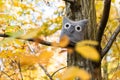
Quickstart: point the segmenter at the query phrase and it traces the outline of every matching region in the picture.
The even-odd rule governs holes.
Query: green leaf
[[[25,32],[23,30],[19,30],[16,32],[6,32],[5,34],[9,35],[10,36],[16,38],[14,37],[19,37]]]

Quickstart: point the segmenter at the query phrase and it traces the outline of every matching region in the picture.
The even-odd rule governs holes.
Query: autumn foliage
[[[100,57],[100,56],[97,50],[92,46],[95,46],[99,44],[95,41],[88,40],[82,41],[77,43],[74,48],[68,48],[67,50],[66,46],[70,43],[69,39],[66,35],[62,37],[62,38],[59,42],[59,35],[62,24],[62,16],[65,15],[64,8],[65,10],[65,5],[63,1],[53,0],[0,0],[0,35],[3,34],[10,36],[8,37],[1,37],[0,40],[0,80],[58,80],[72,80],[76,78],[80,78],[82,80],[90,80],[91,78],[91,74],[83,69],[74,66],[68,67],[66,65],[66,55],[67,51],[72,54],[74,50],[83,57],[87,59],[91,60],[95,62],[99,61]],[[107,73],[108,74],[108,78],[114,80],[118,78],[120,78],[120,72],[117,67],[119,67],[119,61],[120,51],[119,53],[120,47],[120,41],[118,41],[120,40],[116,41],[108,55],[111,59],[107,59],[107,56],[103,61],[102,67],[103,71],[103,75],[104,77]],[[116,12],[115,8],[116,7],[112,6],[111,14],[113,14],[110,18],[110,23],[108,23],[104,38],[102,42],[104,43],[102,45],[103,47],[117,24],[117,21],[113,20],[117,14],[113,13]],[[103,3],[102,1],[96,1],[97,19],[97,21],[99,21],[101,17],[101,10],[98,10],[102,7]],[[40,44],[39,43],[40,40],[45,40],[51,42],[51,46],[48,46]],[[27,41],[27,39],[32,39],[30,38],[34,39],[34,42],[30,41]],[[104,72],[106,69],[109,73]],[[114,63],[116,65],[112,66],[110,66]],[[46,10],[47,8],[47,12],[45,12]],[[115,69],[117,70],[112,70]]]

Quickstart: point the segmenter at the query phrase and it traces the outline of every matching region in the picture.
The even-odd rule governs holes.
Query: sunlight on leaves
[[[27,5],[17,1],[13,1],[13,5],[17,7],[20,7],[24,10],[30,9],[34,10],[30,4],[29,6]]]
[[[24,39],[35,38],[40,30],[41,29],[30,29],[26,32],[27,33],[23,35],[20,37]]]
[[[3,0],[0,0],[0,12],[3,12],[5,9],[5,5]]]
[[[53,56],[53,52],[47,51],[45,51],[41,53],[37,56],[36,55],[24,54],[21,55],[20,60],[22,66],[27,65],[32,65],[36,63],[45,64],[47,64],[48,63],[50,58]]]
[[[19,30],[15,32],[6,32],[6,34],[10,36],[16,38],[14,37],[18,37],[23,34],[23,30]]]
[[[112,77],[112,79],[110,80],[119,80],[120,78],[120,70],[116,71]]]
[[[43,63],[47,64],[49,59],[53,56],[53,52],[51,51],[43,51],[42,54],[41,52],[39,56],[38,56],[40,60],[40,63],[42,63],[45,64]]]
[[[5,35],[6,34],[12,37],[18,37],[23,34],[24,31],[18,26],[8,26],[5,31]]]
[[[90,80],[91,76],[89,73],[82,69],[80,69],[77,67],[69,67],[64,73],[61,77],[60,80],[74,80],[76,78],[80,78],[80,80]]]
[[[8,51],[2,51],[0,54],[0,58],[12,58],[20,56],[20,54],[18,53],[14,53],[10,50],[6,50]]]
[[[32,55],[28,55],[22,54],[20,58],[20,62],[21,66],[30,65],[32,65],[38,62],[39,62],[39,58],[36,56]]]

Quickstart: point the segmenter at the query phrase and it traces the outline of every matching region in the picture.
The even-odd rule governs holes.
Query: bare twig
[[[30,39],[22,39],[22,38],[17,38],[16,36],[15,39],[26,40],[27,41],[37,42],[43,45],[46,45],[46,46],[54,46],[52,45],[53,42],[49,42],[41,39],[31,38]],[[0,34],[0,37],[9,38],[13,36],[6,35],[6,34]],[[66,46],[66,47],[64,47],[64,48],[67,48],[67,47],[74,47],[75,46],[75,43],[72,43]],[[63,48],[63,47],[60,46],[56,46],[57,47]],[[55,46],[54,47],[55,47]]]
[[[45,73],[49,78],[51,80],[53,80],[52,77],[44,67],[40,64],[39,65]]]
[[[107,52],[108,52],[111,47],[113,43],[116,38],[116,37],[120,31],[120,24],[115,31],[113,33],[105,47],[102,51],[102,59]]]
[[[11,37],[5,34],[0,34],[0,37]]]
[[[51,76],[52,77],[59,71],[67,67],[66,65],[65,67],[63,67],[55,71]]]
[[[18,67],[21,78],[21,80],[23,80],[23,77],[21,69],[20,61],[16,64],[18,64]]]
[[[1,72],[7,76],[10,80],[15,80],[11,78],[6,72],[2,71]]]
[[[35,41],[37,40],[32,38],[30,39],[26,39],[18,38],[14,38],[16,39],[27,40],[28,41],[37,42],[44,45],[49,46],[51,46],[51,42],[46,41],[42,40],[37,41],[39,40]],[[10,36],[5,34],[0,34],[0,37],[8,38],[12,36]]]
[[[97,47],[98,51],[101,51],[101,43],[102,37],[104,33],[105,28],[109,17],[110,8],[111,4],[111,0],[105,0],[104,3],[104,7],[102,19],[101,18],[99,29],[98,28],[97,40],[99,44]]]
[[[120,49],[116,41],[115,43],[117,50],[118,48],[118,50],[120,54]],[[110,29],[108,27],[107,29],[109,30],[109,33],[112,37],[112,33]],[[118,22],[120,22],[119,19]],[[108,42],[108,41],[107,40],[107,42]]]
[[[35,52],[33,48],[31,46],[29,42],[27,42],[28,47],[31,52],[31,54],[34,54]]]
[[[52,45],[51,42],[46,41],[44,40],[40,40],[39,43],[47,46],[51,46]],[[35,39],[26,39],[26,40],[35,42]]]

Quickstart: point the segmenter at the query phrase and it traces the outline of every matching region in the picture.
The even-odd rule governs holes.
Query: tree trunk
[[[104,62],[103,75],[104,75],[106,76],[102,76],[103,80],[108,80],[108,66],[107,59],[107,55],[103,57],[105,58],[102,60],[106,60]]]
[[[96,40],[96,33],[97,29],[96,24],[96,14],[95,7],[94,3],[95,5],[95,0],[65,0],[66,4],[66,16],[71,19],[76,21],[82,19],[89,19],[89,23],[85,33],[86,35],[84,36],[84,40]],[[76,53],[72,54],[68,54],[67,57],[67,65],[70,66],[77,66],[81,68],[83,68],[89,72],[89,74],[90,72],[92,76],[92,80],[101,80],[101,69],[100,65],[96,67],[94,67],[93,62],[89,60],[85,59],[78,54]]]

